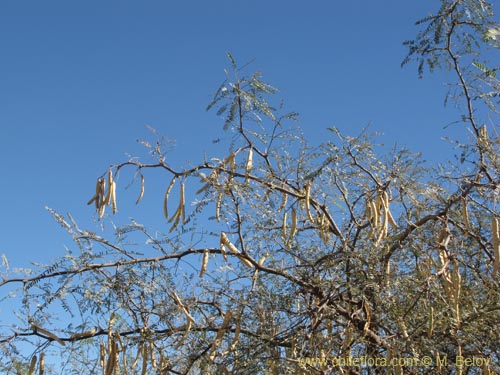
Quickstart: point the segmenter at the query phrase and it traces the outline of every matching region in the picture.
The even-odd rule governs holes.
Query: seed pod
[[[201,279],[206,271],[208,263],[209,257],[209,252],[207,248],[204,252],[203,257],[202,264],[199,276]]]
[[[37,361],[37,357],[35,354],[31,359],[28,374],[30,375],[34,375],[35,367]]]
[[[141,375],[145,375],[147,374],[148,356],[148,345],[144,344],[143,346],[142,355],[143,360],[142,363],[142,370]]]
[[[239,256],[238,257],[242,263],[246,266],[250,268],[253,268],[254,267],[252,263],[241,255]]]
[[[227,236],[224,232],[221,232],[221,238],[220,240],[221,244],[227,246],[231,252],[239,255],[240,253],[240,252],[230,241]]]
[[[245,167],[246,181],[248,181],[248,177],[250,173],[253,166],[253,151],[252,147],[250,147]]]
[[[117,212],[116,194],[116,184],[114,180],[111,187],[111,192],[112,210],[113,214],[116,214]]]
[[[164,197],[163,208],[165,220],[166,218],[168,221],[168,200],[170,192],[173,187],[176,180],[176,177],[173,177],[168,186]]]
[[[288,194],[284,192],[282,194],[282,201],[280,206],[278,210],[279,211],[280,211],[286,208],[287,201],[288,197]]]
[[[297,215],[295,210],[292,206],[292,209],[291,216],[292,220],[290,234],[289,240],[287,241],[291,242],[296,234],[297,232]]]
[[[111,197],[111,187],[113,183],[114,179],[113,181],[112,169],[110,168],[108,172],[108,190],[105,197],[104,202],[105,205],[109,205]]]
[[[211,347],[211,353],[209,357],[210,361],[212,362],[215,358],[216,353],[215,353],[221,342],[227,327],[232,316],[231,310],[227,310],[222,324],[217,332],[216,337]]]
[[[216,210],[215,214],[217,222],[220,222],[220,210],[223,196],[222,192],[219,192],[217,198],[216,203],[216,207],[215,205]]]
[[[110,348],[108,348],[109,352],[108,359],[106,366],[105,375],[111,375],[114,369],[116,362],[115,364],[116,358],[116,344],[115,340],[112,340],[111,343]]]
[[[282,221],[282,236],[284,241],[286,241],[287,237],[287,213],[288,212],[284,211]]]
[[[104,369],[105,363],[105,355],[106,353],[105,348],[105,344],[102,342],[100,342],[100,367]]]
[[[39,364],[39,375],[43,375],[44,373],[44,357],[45,355],[43,351],[40,355]]]
[[[140,194],[137,200],[136,201],[136,205],[139,204],[143,197],[144,193],[144,177],[141,173],[141,187]]]

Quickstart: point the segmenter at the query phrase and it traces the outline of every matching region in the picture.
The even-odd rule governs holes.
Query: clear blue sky
[[[0,3],[0,157],[2,163],[0,194],[0,254],[6,254],[12,267],[28,265],[29,261],[43,262],[64,254],[64,245],[72,246],[71,240],[43,208],[47,205],[62,213],[71,212],[83,227],[96,228],[94,212],[85,204],[93,193],[95,179],[111,164],[126,161],[127,154],[145,156],[144,151],[135,141],[150,136],[144,125],[149,124],[177,142],[177,148],[172,157],[179,162],[201,160],[204,150],[215,153],[212,139],[224,136],[219,118],[204,111],[211,94],[224,78],[223,69],[228,66],[225,52],[230,51],[240,63],[256,57],[251,69],[262,70],[264,79],[278,87],[287,109],[299,112],[306,137],[316,144],[330,135],[325,128],[335,125],[347,133],[355,134],[368,124],[384,134],[383,141],[387,144],[397,143],[424,153],[425,159],[438,160],[444,143],[439,139],[453,130],[442,128],[458,116],[454,109],[443,107],[445,76],[429,75],[423,80],[418,80],[415,66],[399,67],[406,51],[401,42],[415,36],[414,21],[426,15],[438,5],[436,1],[393,0],[387,1],[251,1],[130,1],[126,0],[86,1],[29,1],[5,0]],[[123,220],[145,209],[151,217],[161,220],[161,197],[147,191],[142,205],[137,209],[122,203]],[[122,185],[117,194],[122,201],[135,202],[137,185],[125,194]]]

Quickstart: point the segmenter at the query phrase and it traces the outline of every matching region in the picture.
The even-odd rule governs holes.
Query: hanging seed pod
[[[166,219],[168,220],[169,215],[168,214],[168,199],[171,191],[175,183],[176,179],[176,177],[173,177],[168,186],[164,197],[163,208],[165,220]]]
[[[286,208],[288,198],[288,194],[284,192],[282,194],[282,201],[280,206],[278,210],[279,211],[280,211]]]
[[[434,309],[432,305],[430,308],[430,310],[429,325],[427,335],[428,338],[431,338],[433,333],[434,327]]]
[[[116,182],[114,181],[112,181],[110,188],[109,186],[110,193],[110,197],[112,208],[113,215],[117,213],[116,191]]]
[[[494,263],[493,267],[492,278],[495,279],[497,275],[497,273],[500,267],[500,249],[499,228],[499,224],[498,220],[495,216],[492,220],[492,243],[494,258]]]
[[[43,351],[40,355],[39,364],[39,375],[44,375],[44,357],[45,355]]]
[[[290,236],[288,240],[289,243],[291,243],[297,232],[297,215],[295,210],[292,206],[291,218],[292,220],[290,232]]]
[[[31,359],[29,368],[28,373],[30,375],[34,375],[35,371],[35,368],[37,360],[37,356],[35,354]]]
[[[251,146],[248,153],[246,164],[245,167],[245,173],[246,177],[245,181],[248,182],[248,178],[251,172],[253,165],[253,149]]]
[[[285,242],[287,238],[287,213],[288,212],[284,211],[282,221],[282,237]]]
[[[147,374],[148,358],[148,345],[144,344],[143,346],[142,355],[143,360],[142,363],[142,370],[141,375],[145,375]]]
[[[102,342],[100,342],[100,358],[99,363],[101,368],[104,369],[105,365],[105,354],[106,356],[105,344]]]
[[[105,197],[104,202],[105,205],[109,205],[111,198],[111,187],[113,183],[114,182],[112,173],[112,169],[110,168],[108,172],[108,190]]]
[[[144,187],[145,180],[144,182],[144,177],[141,173],[141,188],[139,196],[137,200],[136,201],[136,205],[139,204],[142,199],[144,194],[144,190],[145,186]]]
[[[202,278],[207,268],[209,257],[209,253],[208,249],[206,249],[203,254],[203,258],[200,272],[199,277],[200,278]]]

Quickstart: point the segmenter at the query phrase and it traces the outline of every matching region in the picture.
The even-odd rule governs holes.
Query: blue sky
[[[429,75],[423,80],[418,80],[415,66],[399,67],[406,51],[401,42],[415,36],[414,21],[433,11],[438,2],[406,0],[342,2],[322,1],[195,1],[21,1],[0,2],[0,157],[2,163],[0,194],[0,254],[6,254],[12,267],[28,265],[30,261],[43,262],[64,254],[64,245],[71,246],[71,240],[43,208],[48,205],[62,213],[70,212],[83,227],[96,228],[94,211],[85,204],[93,194],[95,179],[111,164],[125,161],[129,155],[138,155],[148,160],[144,150],[135,140],[151,136],[145,125],[151,125],[176,142],[172,164],[201,160],[205,149],[209,154],[223,155],[225,149],[212,143],[212,139],[228,137],[221,130],[222,121],[212,112],[204,112],[211,95],[224,77],[223,69],[228,67],[226,51],[230,51],[240,63],[256,58],[250,69],[262,71],[264,79],[279,89],[287,109],[299,112],[305,136],[316,144],[330,137],[327,127],[336,126],[348,134],[357,134],[370,123],[372,130],[384,132],[382,141],[390,145],[397,143],[422,152],[427,160],[442,160],[451,150],[439,138],[464,130],[442,127],[458,118],[454,108],[443,106],[446,76],[442,74]],[[161,221],[161,196],[147,191],[141,207],[133,207],[138,186],[133,186],[128,192],[120,190],[122,219],[135,216],[142,211]]]

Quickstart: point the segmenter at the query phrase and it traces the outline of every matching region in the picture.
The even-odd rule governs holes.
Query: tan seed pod
[[[141,188],[139,196],[137,200],[136,201],[136,205],[139,204],[142,199],[144,194],[144,190],[145,186],[144,187],[145,181],[144,182],[144,177],[141,173]]]
[[[151,363],[152,368],[157,368],[156,356],[155,353],[154,346],[153,342],[150,342],[149,353],[150,353]]]
[[[288,198],[288,194],[284,192],[282,194],[282,201],[280,206],[278,210],[279,211],[280,211],[286,208]]]
[[[113,173],[111,167],[108,172],[108,190],[105,197],[104,202],[105,205],[109,205],[111,198],[111,187],[113,183]]]
[[[230,241],[227,236],[224,232],[221,232],[221,237],[220,241],[222,245],[227,246],[231,252],[239,255],[240,253],[240,252]]]
[[[113,339],[110,346],[108,349],[109,351],[108,358],[106,366],[105,375],[111,375],[113,372],[116,362],[115,364],[116,358],[116,343]]]
[[[492,220],[492,242],[494,258],[494,263],[492,275],[492,278],[495,279],[497,275],[497,273],[500,267],[500,247],[499,228],[499,224],[498,220],[495,216]]]
[[[35,354],[31,359],[28,374],[30,375],[34,375],[35,371],[35,368],[37,360],[37,356]]]
[[[292,241],[297,232],[297,215],[295,210],[292,206],[291,217],[292,221],[291,225],[289,241],[290,242]]]
[[[44,360],[45,354],[43,351],[40,355],[39,364],[39,375],[43,375],[44,373]]]
[[[176,177],[173,177],[168,186],[164,197],[163,208],[165,220],[166,218],[168,221],[169,216],[168,211],[168,201],[169,195],[175,183],[176,179]]]
[[[282,236],[285,241],[286,241],[287,237],[287,213],[288,212],[284,211],[282,221]]]
[[[249,150],[245,167],[246,179],[248,182],[248,177],[251,172],[253,165],[253,149],[252,146]]]
[[[36,332],[38,332],[42,334],[47,336],[53,340],[59,343],[60,345],[65,346],[65,342],[60,339],[59,337],[52,333],[44,329],[34,325],[32,325],[32,329]]]
[[[209,358],[211,362],[215,359],[216,353],[217,348],[219,347],[226,330],[227,327],[232,316],[231,310],[227,310],[222,324],[217,332],[216,337],[211,347],[211,353]]]
[[[149,359],[148,354],[148,345],[144,344],[143,346],[142,357],[143,358],[142,365],[142,370],[141,375],[145,375],[147,374],[147,370],[148,360]]]
[[[242,255],[238,256],[238,257],[242,263],[246,266],[250,268],[253,268],[254,267],[253,264]]]
[[[116,214],[117,212],[116,192],[116,184],[114,180],[111,187],[111,194],[112,210],[113,214]]]
[[[96,328],[93,328],[93,329],[79,333],[76,333],[70,336],[70,340],[76,340],[78,339],[90,337],[94,335],[96,331]]]
[[[219,192],[218,195],[216,202],[216,207],[215,205],[216,210],[215,214],[217,222],[220,222],[220,210],[223,196],[222,192]]]
[[[100,359],[99,364],[100,362],[100,367],[104,369],[105,363],[105,353],[106,355],[105,344],[102,342],[100,342]]]
[[[206,249],[203,254],[203,257],[202,264],[200,272],[199,277],[202,278],[207,268],[209,258],[209,254],[210,254],[208,249]]]

